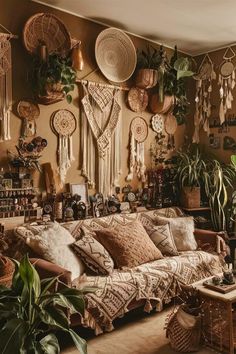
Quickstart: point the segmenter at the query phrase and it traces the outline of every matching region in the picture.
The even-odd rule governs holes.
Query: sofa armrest
[[[198,248],[209,252],[214,251],[224,256],[228,253],[227,248],[227,246],[225,242],[225,237],[224,233],[219,233],[214,231],[208,230],[199,229],[195,229],[194,233],[196,241],[198,245]]]
[[[70,287],[72,283],[71,272],[55,264],[40,258],[30,258],[30,262],[34,265],[35,269],[38,271],[40,278],[44,279],[45,278],[54,277],[58,277],[61,282]]]

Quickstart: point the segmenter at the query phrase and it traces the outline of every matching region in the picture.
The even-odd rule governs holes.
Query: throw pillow
[[[163,258],[161,253],[152,242],[140,221],[136,220],[135,221],[125,225],[118,224],[112,229],[109,228],[95,231],[97,240],[106,248],[112,257],[115,263],[118,268],[125,267],[131,268],[147,262],[153,261],[157,259]]]
[[[108,275],[112,273],[114,268],[114,264],[113,260],[107,251],[101,243],[100,243],[93,237],[94,233],[92,233],[88,230],[82,226],[82,238],[73,243],[71,246],[75,253],[79,255],[87,267],[93,271],[98,274]]]
[[[162,225],[167,223],[168,222],[170,226],[170,229],[172,233],[176,247],[178,251],[192,251],[197,249],[197,244],[194,235],[194,221],[193,217],[183,217],[171,218],[161,217],[157,216],[156,219],[157,223]]]
[[[165,223],[167,224],[159,225],[155,225],[150,228],[146,229],[149,236],[158,249],[162,252],[163,255],[172,256],[176,256],[179,254],[176,247],[171,230],[170,229],[169,223]]]
[[[72,279],[76,278],[82,274],[84,270],[84,266],[82,262],[73,252],[70,248],[69,245],[73,243],[74,239],[70,233],[63,227],[59,223],[55,222],[44,225],[31,225],[16,227],[14,231],[15,231],[16,236],[23,238],[29,247],[40,256],[46,260],[50,261],[72,272]]]

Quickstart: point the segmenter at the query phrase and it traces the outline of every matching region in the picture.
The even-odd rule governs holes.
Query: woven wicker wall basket
[[[37,54],[39,46],[43,44],[47,45],[48,54],[55,53],[66,56],[70,50],[72,46],[70,34],[67,29],[65,25],[55,15],[48,13],[37,13],[29,18],[24,27],[23,32],[23,42],[26,49],[30,54]]]

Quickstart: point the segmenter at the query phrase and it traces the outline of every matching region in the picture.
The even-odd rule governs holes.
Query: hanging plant
[[[55,100],[60,100],[66,97],[68,103],[71,103],[72,97],[69,93],[74,90],[74,86],[76,81],[76,73],[72,66],[71,59],[69,58],[63,57],[57,54],[49,54],[45,61],[41,59],[41,58],[37,56],[34,58],[32,70],[30,74],[30,79],[33,91],[38,98],[42,98],[49,97],[49,102],[46,103],[50,103],[50,97]],[[44,103],[43,101],[40,103]]]
[[[188,111],[189,102],[186,93],[186,85],[185,78],[190,77],[194,75],[194,71],[192,69],[194,63],[192,59],[185,57],[179,57],[178,59],[178,54],[177,47],[175,47],[175,51],[170,61],[169,66],[166,66],[167,69],[164,74],[164,86],[163,90],[165,95],[175,96],[175,103],[173,113],[176,118],[179,125],[183,124],[185,120],[185,117]]]

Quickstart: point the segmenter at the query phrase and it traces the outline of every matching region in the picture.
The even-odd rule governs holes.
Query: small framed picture
[[[3,179],[2,182],[3,187],[7,190],[8,189],[12,189],[12,179]]]
[[[72,196],[76,194],[80,196],[81,197],[81,201],[85,203],[87,206],[89,203],[88,192],[88,188],[87,184],[70,184],[70,191]]]
[[[21,184],[21,188],[26,189],[33,187],[32,186],[32,184],[31,179],[22,179]]]

